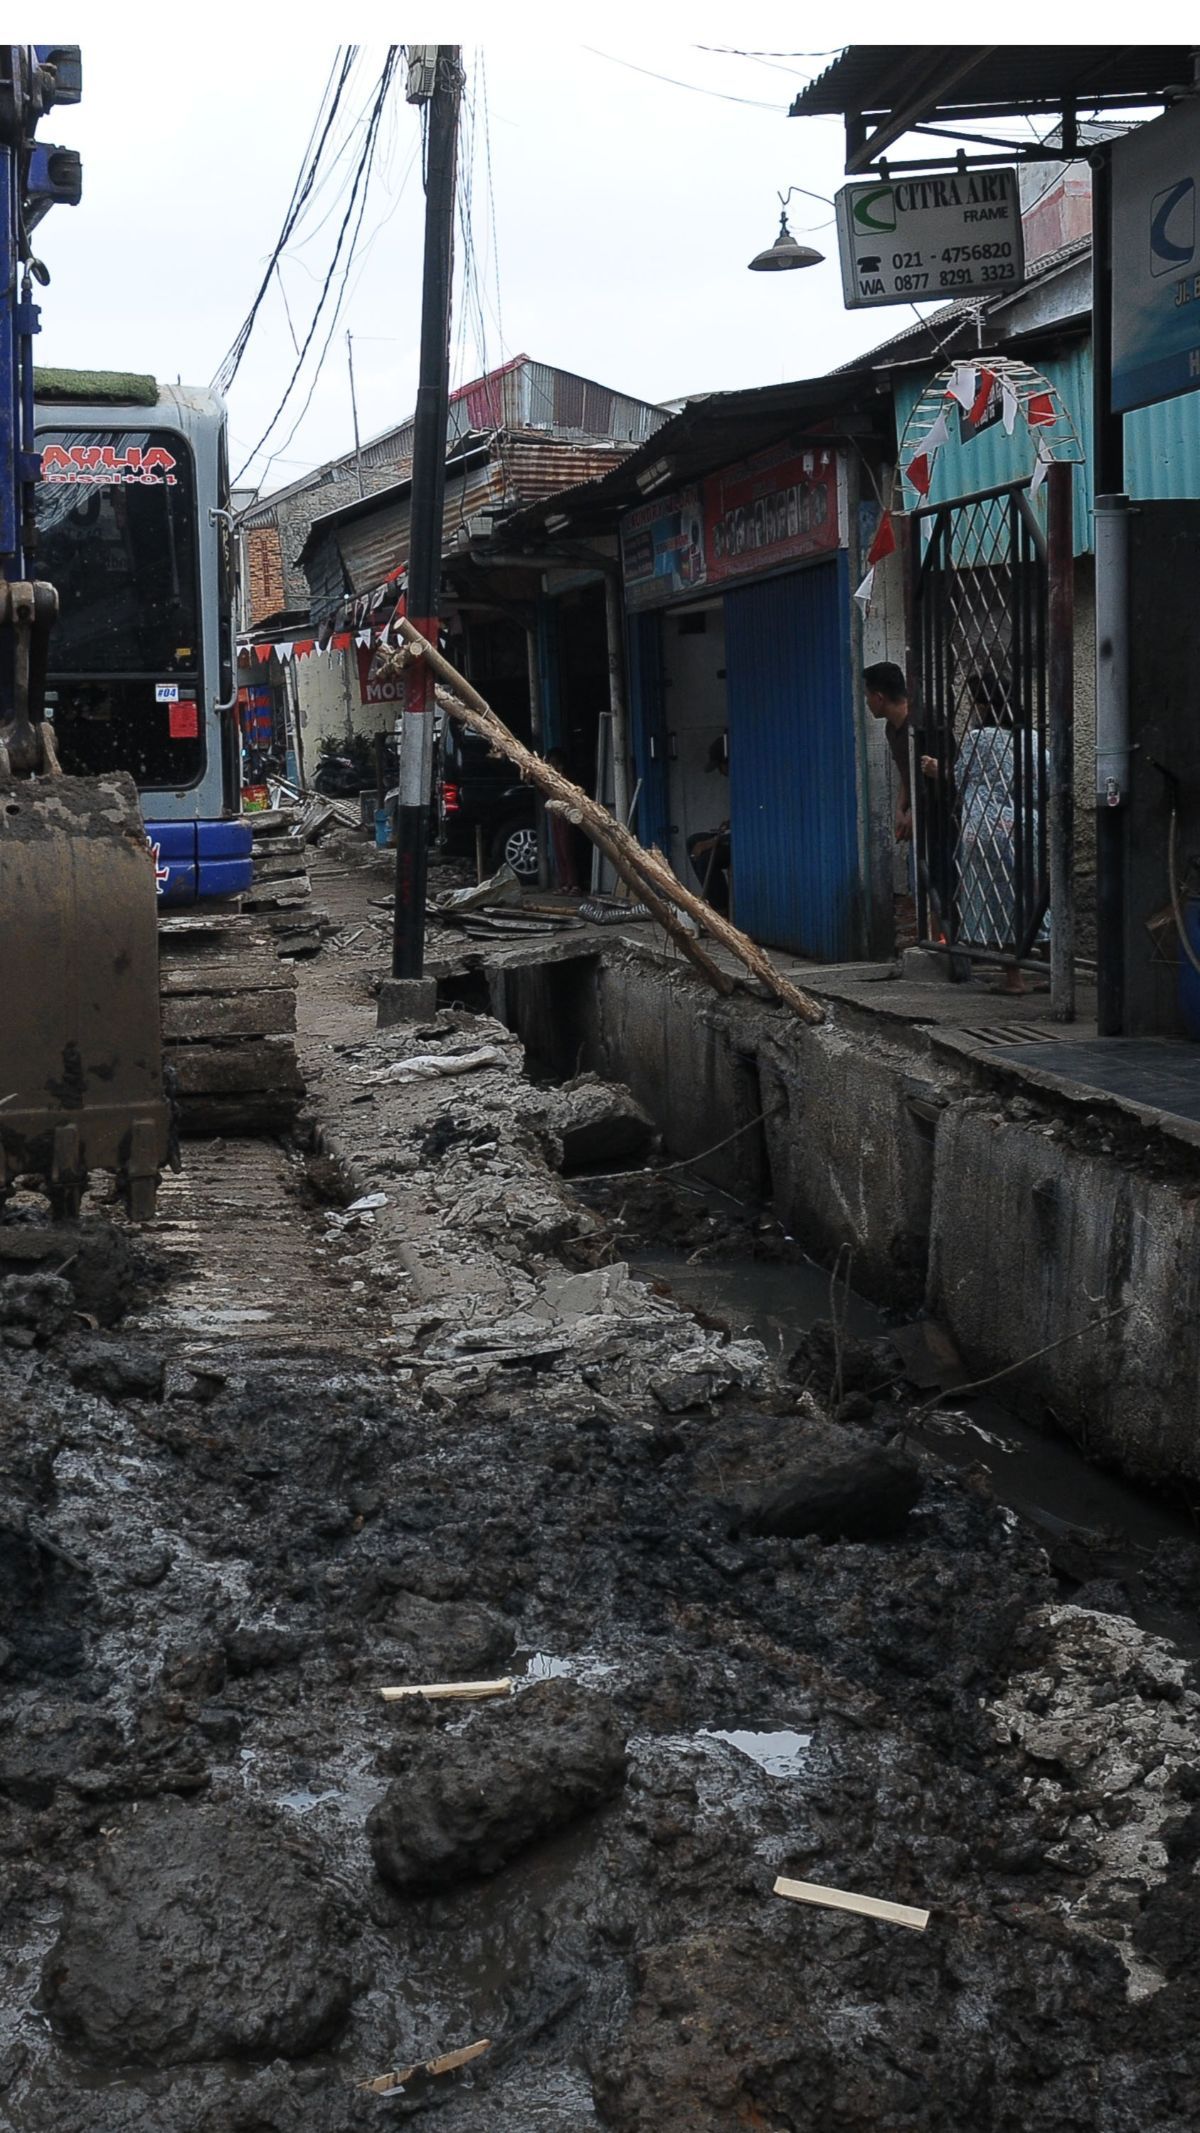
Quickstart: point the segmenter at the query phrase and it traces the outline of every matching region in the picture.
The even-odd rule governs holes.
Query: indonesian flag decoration
[[[923,448],[926,454],[932,456],[950,441],[948,408],[943,405],[923,442]]]
[[[863,579],[853,594],[854,600],[859,603],[865,612],[869,607],[872,594],[875,575],[875,569],[873,565],[867,572]]]
[[[308,658],[315,649],[315,640],[297,640],[293,646],[295,656],[298,660]]]
[[[1046,478],[1047,471],[1053,457],[1051,442],[1040,434],[1035,434],[1036,463],[1030,480],[1029,495],[1035,497]]]
[[[357,631],[355,640],[358,648],[368,648],[372,641],[372,632],[370,627]]]
[[[335,652],[344,653],[350,649],[351,641],[350,633],[336,633],[331,640],[331,649]]]
[[[1002,423],[1007,436],[1012,437],[1019,408],[1019,399],[1015,388],[1008,377],[1001,377]]]
[[[907,480],[920,496],[927,498],[931,484],[933,471],[932,464],[926,452],[922,450],[913,457],[906,471]]]
[[[271,656],[272,647],[270,643],[262,643],[254,647],[255,656],[258,661],[265,664]]]
[[[1032,394],[1026,405],[1026,417],[1028,425],[1032,428],[1040,426],[1052,426],[1056,421],[1056,414],[1051,393],[1049,391]]]
[[[866,556],[866,562],[872,575],[875,566],[895,551],[897,545],[894,527],[890,511],[885,510],[881,516]]]
[[[278,657],[285,666],[291,662],[294,650],[294,641],[276,643],[274,648]]]
[[[969,420],[977,426],[981,423],[987,411],[989,399],[996,381],[995,374],[986,368],[979,371],[978,389],[969,411]]]
[[[976,372],[974,366],[958,366],[952,374],[946,395],[955,400],[966,412],[970,410],[976,400],[977,394]]]

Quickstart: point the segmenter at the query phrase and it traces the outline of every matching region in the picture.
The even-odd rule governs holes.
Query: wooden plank
[[[360,2091],[384,2096],[404,2086],[419,2073],[431,2076],[440,2076],[457,2070],[473,2061],[490,2048],[491,2039],[483,2039],[471,2045],[424,2062],[419,2062],[358,2084]]]
[[[440,1683],[382,1687],[379,1692],[384,1701],[396,1701],[412,1697],[422,1697],[432,1700],[458,1699],[477,1700],[511,1694],[512,1677],[504,1677],[490,1680],[456,1683]]]
[[[293,990],[277,988],[161,1000],[163,1040],[167,1041],[194,1041],[204,1039],[266,1036],[295,1030],[295,999]]]
[[[307,876],[307,856],[303,846],[289,840],[273,848],[256,849],[253,855],[254,880],[272,879],[297,875]]]
[[[295,992],[297,984],[295,970],[281,961],[273,942],[270,954],[256,955],[248,962],[245,957],[200,958],[177,961],[171,957],[160,960],[160,994],[165,998],[274,991]]]
[[[774,1894],[790,1900],[849,1912],[878,1919],[919,1931],[925,1930],[931,1915],[929,1911],[819,1885],[778,1877],[774,1885]]]
[[[303,1085],[293,1043],[287,1037],[266,1037],[259,1040],[239,1040],[229,1043],[168,1044],[165,1055],[175,1072],[180,1095],[239,1095],[257,1091],[303,1094]]]

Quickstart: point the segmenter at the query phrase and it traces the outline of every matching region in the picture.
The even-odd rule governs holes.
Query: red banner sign
[[[356,649],[361,703],[365,705],[402,705],[405,695],[403,676],[371,676],[370,670],[375,648],[370,646],[361,646]]]
[[[778,446],[707,478],[704,483],[706,574],[709,585],[767,571],[791,560],[800,560],[837,549],[840,540],[837,452],[830,446],[816,446],[797,451]]]

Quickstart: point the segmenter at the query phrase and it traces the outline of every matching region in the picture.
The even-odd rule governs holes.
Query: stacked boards
[[[305,1092],[295,1047],[296,975],[293,963],[281,959],[273,933],[255,914],[194,909],[159,916],[159,964],[164,1064],[173,1085],[182,1135],[249,1135],[286,1131],[293,1125]]]

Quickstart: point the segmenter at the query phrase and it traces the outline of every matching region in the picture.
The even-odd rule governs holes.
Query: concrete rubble
[[[895,1349],[815,1336],[793,1371],[754,1337],[692,1314],[630,1265],[637,1238],[571,1182],[573,1166],[650,1161],[653,1127],[620,1086],[535,1084],[504,1025],[460,1007],[376,1034],[334,1011],[308,1050],[310,1115],[302,1147],[275,1154],[290,1280],[305,1280],[303,1346],[250,1309],[232,1327],[181,1307],[181,1275],[143,1256],[108,1323],[82,1299],[89,1254],[12,1260],[0,1289],[0,1962],[0,2115],[26,2133],[339,2133],[436,2108],[446,2133],[724,2133],[741,2126],[959,2133],[965,2124],[1047,2133],[1192,2133],[1200,2084],[1199,1694],[1192,1657],[1137,1624],[1111,1580],[1103,1611],[1078,1603],[1094,1571],[1002,1505],[978,1467],[952,1467],[914,1436]],[[773,1900],[778,1874],[930,1909],[926,1933]],[[480,1704],[381,1699],[382,1686],[485,1679],[504,1674],[514,1693]],[[1164,1553],[1160,1574],[1200,1633],[1200,1574],[1183,1541]],[[490,2040],[433,2080],[367,2093],[379,2069],[418,2067]],[[251,1283],[229,1216],[223,1278]],[[248,1229],[269,1271],[274,1231]]]

